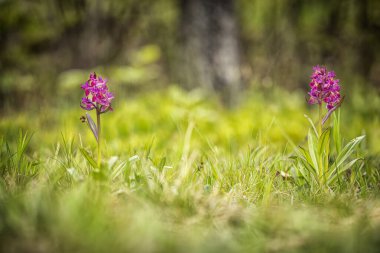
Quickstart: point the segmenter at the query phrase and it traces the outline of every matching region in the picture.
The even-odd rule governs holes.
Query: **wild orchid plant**
[[[344,97],[341,97],[340,90],[339,79],[335,79],[336,76],[334,71],[327,71],[326,67],[315,66],[313,69],[314,71],[311,77],[310,85],[311,89],[308,94],[310,95],[309,102],[311,104],[318,104],[319,110],[318,135],[321,135],[321,131],[324,124],[332,113],[340,106],[343,101]],[[323,111],[323,103],[326,103],[326,107],[328,111],[322,119]]]
[[[98,149],[97,166],[100,169],[101,161],[101,114],[105,113],[112,110],[111,102],[114,98],[113,94],[108,90],[107,81],[101,77],[96,75],[96,73],[91,73],[89,78],[86,83],[81,86],[85,93],[85,95],[82,99],[81,104],[81,108],[87,111],[96,110],[97,121],[96,125],[92,119],[89,113],[86,112],[86,117],[82,116],[81,118],[82,122],[86,122],[90,128],[97,142]]]
[[[300,147],[296,147],[295,165],[297,182],[301,184],[307,183],[311,187],[318,186],[325,189],[331,187],[337,180],[341,179],[341,175],[346,171],[353,168],[353,165],[361,159],[358,158],[348,161],[349,156],[354,152],[356,147],[361,143],[365,136],[361,136],[353,139],[342,149],[342,139],[340,131],[340,112],[338,108],[341,106],[344,98],[341,94],[341,87],[334,71],[327,71],[326,67],[320,66],[314,66],[311,78],[308,104],[317,104],[319,111],[319,118],[316,127],[312,120],[306,116],[312,127],[308,132],[307,143],[307,149]],[[325,125],[332,114],[334,119],[331,127]],[[322,105],[326,103],[326,109]],[[330,137],[332,132],[332,140]]]

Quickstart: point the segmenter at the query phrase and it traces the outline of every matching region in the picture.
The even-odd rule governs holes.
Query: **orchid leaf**
[[[321,135],[318,140],[318,152],[320,156],[323,154],[323,153],[328,147],[330,143],[330,128],[328,128],[324,130],[324,131]]]
[[[363,158],[357,158],[353,160],[346,164],[343,168],[335,167],[333,171],[332,170],[329,176],[328,183],[329,184],[334,183],[339,176],[344,172],[351,168],[356,162],[362,159]]]
[[[308,184],[317,183],[317,175],[315,170],[312,166],[312,164],[308,163],[306,160],[300,159],[297,161],[299,162],[301,166],[299,166],[299,171]]]
[[[339,168],[353,152],[358,145],[362,142],[365,137],[365,135],[361,136],[360,136],[353,139],[346,145],[338,156],[335,163],[337,168]]]
[[[96,125],[91,117],[89,113],[86,113],[86,116],[88,124],[93,134],[97,141],[98,141],[98,130]]]
[[[313,167],[317,173],[319,172],[319,168],[317,160],[317,156],[315,148],[316,145],[315,144],[313,135],[311,131],[309,129],[308,138],[308,147],[311,160],[312,163],[311,163]]]
[[[338,154],[341,153],[342,139],[341,140],[340,125],[340,110],[338,109],[333,115],[333,119],[334,123],[333,128],[333,138],[335,147]]]
[[[318,136],[318,132],[316,128],[314,123],[313,122],[310,117],[308,117],[305,113],[304,115],[307,119],[311,125],[313,129],[315,134]]]

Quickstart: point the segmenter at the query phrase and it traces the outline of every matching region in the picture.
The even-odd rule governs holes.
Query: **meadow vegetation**
[[[357,88],[350,91],[341,109],[341,132],[344,144],[356,136],[366,135],[350,157],[359,159],[326,188],[301,183],[292,171],[296,165],[293,158],[296,154],[295,147],[306,147],[310,123],[304,114],[316,120],[317,112],[306,103],[303,91],[290,92],[278,88],[251,90],[243,96],[240,104],[230,109],[223,108],[216,98],[197,90],[186,92],[174,85],[154,91],[137,93],[131,97],[116,86],[114,110],[102,116],[103,154],[100,169],[91,159],[96,157],[96,142],[91,133],[79,119],[84,113],[76,103],[66,103],[58,99],[52,107],[31,107],[21,112],[8,111],[3,114],[0,123],[0,175],[0,251],[5,252],[376,252],[380,246],[379,151],[380,124],[379,119],[380,98],[373,92],[364,92]],[[73,93],[80,93],[77,86]]]
[[[380,51],[380,0],[288,0],[274,1],[252,0],[71,0],[0,0],[0,252],[137,252],[379,252],[380,246]],[[102,106],[92,104],[93,93],[86,99],[81,87],[92,70],[109,79],[109,93],[103,88]],[[310,84],[311,67],[319,63],[335,70],[341,82],[330,72],[320,79],[321,67],[316,67]],[[319,120],[326,112],[326,104],[333,113],[322,128]],[[96,143],[98,131],[95,127],[101,114],[101,146]],[[89,118],[86,112],[93,118],[92,131],[88,127]]]

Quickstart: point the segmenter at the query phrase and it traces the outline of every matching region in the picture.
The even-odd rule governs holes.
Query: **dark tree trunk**
[[[233,0],[180,0],[181,18],[180,28],[181,32],[181,69],[179,79],[186,88],[202,87],[210,90],[214,90],[221,94],[223,101],[229,105],[233,104],[241,88],[241,79],[239,65],[240,63],[237,30],[234,12]]]
[[[370,74],[371,68],[375,59],[374,51],[377,51],[373,48],[374,41],[372,41],[371,35],[370,26],[368,22],[368,0],[356,0],[357,11],[356,15],[357,33],[362,35],[357,39],[357,47],[356,49],[357,53],[357,57],[356,61],[355,68],[363,77],[368,78]]]

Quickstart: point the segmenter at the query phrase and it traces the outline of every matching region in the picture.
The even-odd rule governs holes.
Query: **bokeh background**
[[[323,64],[336,71],[346,92],[355,86],[361,87],[364,95],[367,88],[378,93],[380,84],[380,2],[376,0],[274,0],[268,1],[254,0],[54,0],[0,0],[0,111],[19,110],[59,105],[79,100],[78,86],[85,81],[90,71],[96,71],[108,78],[119,95],[132,96],[141,91],[157,90],[174,84],[187,89],[200,88],[219,93],[222,101],[227,105],[237,105],[241,92],[252,87],[271,92],[274,87],[282,87],[292,91],[298,89],[306,90],[312,65]]]
[[[380,0],[0,0],[0,252],[274,252],[379,252],[380,244],[380,88]],[[330,169],[344,168],[341,179],[330,187],[297,184],[298,179],[294,148],[298,146],[310,150],[312,142],[306,138],[312,121],[317,122],[318,109],[306,101],[312,67],[318,64],[325,65],[338,75],[345,99],[340,110],[341,125],[335,124],[332,136],[339,131],[344,145],[357,136],[366,136],[351,154],[347,164],[334,166],[342,156],[331,150]],[[116,95],[112,103],[114,111],[102,114],[102,165],[99,170],[91,160],[97,156],[97,142],[88,127],[79,120],[85,111],[78,106],[84,93],[80,88],[93,71],[108,79],[109,89]]]

